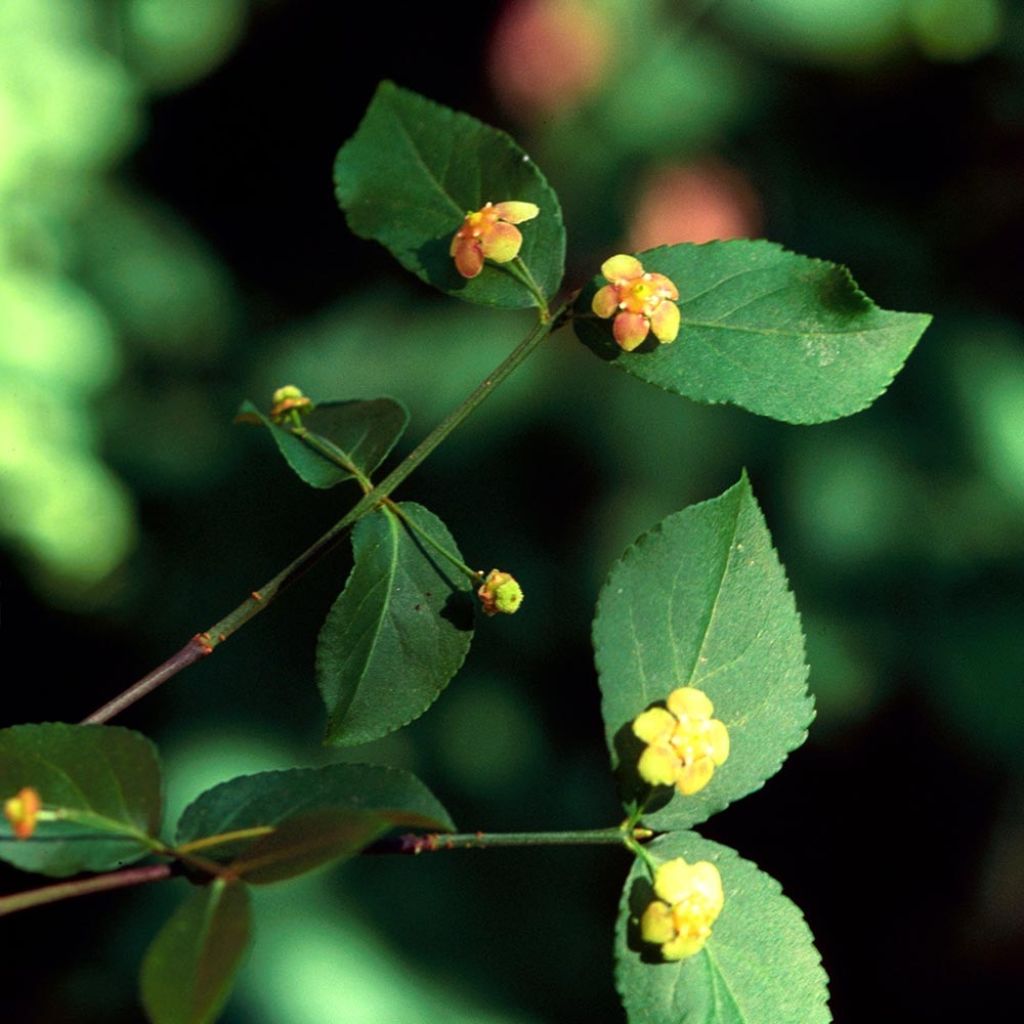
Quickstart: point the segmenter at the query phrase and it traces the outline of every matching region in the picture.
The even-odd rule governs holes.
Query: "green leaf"
[[[705,692],[714,705],[714,715],[728,727],[732,752],[703,790],[687,797],[666,786],[655,787],[643,820],[656,831],[690,827],[760,786],[777,771],[787,753],[803,743],[814,707],[807,693],[803,636],[797,611],[760,510],[745,475],[721,496],[677,512],[640,537],[613,567],[600,595],[593,631],[607,741],[626,803],[643,801],[649,789],[636,775],[636,763],[644,745],[631,732],[632,719],[679,687],[692,686]]]
[[[319,636],[316,659],[318,685],[328,711],[327,744],[353,745],[377,739],[411,722],[430,706],[464,662],[473,634],[473,611],[468,578],[406,526],[395,513],[386,508],[359,521],[352,534],[355,564],[345,588],[330,610]],[[438,543],[461,559],[450,532],[438,518],[418,504],[402,503],[399,509]]]
[[[382,834],[397,826],[436,831],[451,831],[454,827],[445,809],[416,776],[396,768],[351,764],[337,764],[315,769],[295,769],[242,776],[219,785],[200,795],[183,813],[176,832],[178,847],[235,831],[268,827],[274,830],[271,834],[204,845],[196,851],[208,859],[230,864],[251,883],[266,883],[291,877],[328,862],[352,856]]]
[[[310,438],[310,443],[304,440],[287,427],[278,425],[261,413],[251,401],[244,401],[235,421],[261,424],[268,428],[279,450],[295,473],[310,486],[324,489],[354,478],[355,474],[342,466],[347,463],[367,477],[381,464],[406,429],[409,414],[401,403],[391,397],[360,401],[332,401],[321,403],[303,417],[303,425]]]
[[[381,242],[406,267],[426,282],[447,293],[474,303],[515,308],[535,305],[532,294],[507,266],[487,262],[479,276],[469,281],[458,274],[448,249],[467,212],[480,209],[486,202],[527,201],[540,207],[540,216],[519,226],[524,241],[519,256],[545,297],[550,298],[560,287],[564,268],[565,234],[558,198],[535,165],[507,134],[385,81],[378,88],[355,135],[340,149],[335,166],[336,195],[354,234]]]
[[[51,723],[18,725],[0,730],[0,802],[29,786],[38,792],[45,809],[62,808],[76,816],[77,820],[39,821],[34,834],[26,840],[16,840],[6,819],[0,816],[0,858],[22,869],[62,878],[83,871],[106,871],[137,860],[150,852],[145,836],[155,836],[160,825],[162,801],[161,775],[155,746],[141,734],[116,726]]]
[[[140,981],[143,1004],[152,1024],[202,1024],[215,1020],[228,997],[236,971],[249,944],[251,926],[248,888],[240,883],[227,883],[218,878],[206,886],[194,889],[157,935],[147,950],[141,969]]]
[[[573,324],[579,338],[600,357],[644,381],[694,400],[711,403],[728,402],[766,416],[792,423],[818,423],[849,415],[866,407],[886,389],[931,321],[929,315],[886,311],[876,306],[858,287],[845,267],[798,255],[768,241],[732,240],[701,245],[678,244],[638,254],[646,270],[664,274],[678,286],[681,327],[677,341],[663,346],[651,336],[639,350],[626,354],[612,339],[611,321],[600,320],[590,312],[595,291],[607,282],[600,276],[577,299]]]
[[[828,1007],[827,979],[809,929],[798,907],[783,895],[778,882],[732,850],[689,832],[663,836],[646,847],[659,863],[681,856],[690,863],[705,860],[715,864],[721,875],[726,901],[703,950],[685,960],[665,962],[657,945],[644,942],[639,933],[639,918],[655,897],[645,865],[637,858],[624,888],[615,940],[616,982],[631,1024],[825,1024],[833,1019]]]

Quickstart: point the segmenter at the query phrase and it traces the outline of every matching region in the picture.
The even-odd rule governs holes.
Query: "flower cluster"
[[[667,708],[655,707],[640,714],[632,723],[632,732],[647,745],[639,759],[637,770],[641,778],[654,785],[673,785],[681,795],[692,795],[706,786],[717,767],[728,759],[730,742],[727,729],[722,722],[711,717],[714,709],[712,703],[702,691],[691,687],[682,687],[671,692],[666,701]]]
[[[509,573],[493,569],[488,574],[477,592],[486,615],[491,616],[499,613],[512,614],[516,612],[522,603],[524,595],[521,586]]]
[[[724,896],[720,874],[714,864],[703,860],[690,865],[681,857],[660,864],[655,872],[654,890],[659,899],[652,902],[643,913],[640,923],[641,935],[644,941],[660,945],[663,958],[671,961],[684,959],[701,951],[711,933],[711,927],[723,908]]]
[[[480,210],[467,212],[462,225],[453,237],[450,248],[450,254],[454,259],[457,271],[465,278],[474,278],[481,272],[485,258],[498,263],[508,263],[518,255],[523,241],[522,234],[514,225],[538,217],[539,207],[533,203],[518,201],[506,201],[495,204],[489,201]]]
[[[37,791],[30,787],[24,787],[17,794],[4,802],[4,815],[10,823],[16,839],[27,839],[33,834],[41,807],[41,800]]]
[[[633,351],[645,340],[651,330],[661,344],[676,340],[680,324],[680,312],[676,302],[679,297],[678,289],[670,279],[660,273],[646,272],[640,261],[633,256],[621,254],[610,258],[602,264],[601,272],[609,283],[597,291],[592,301],[592,310],[599,317],[606,319],[614,315],[613,334],[620,347],[626,351]]]

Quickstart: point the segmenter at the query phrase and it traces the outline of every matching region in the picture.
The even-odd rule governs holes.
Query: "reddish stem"
[[[183,648],[137,682],[84,719],[81,724],[93,724],[104,723],[138,700],[157,688],[164,682],[185,668],[212,653],[214,646],[206,634],[200,633],[191,638]]]
[[[37,906],[77,896],[131,886],[164,879],[176,873],[175,867],[167,863],[121,870],[79,880],[55,884],[6,896],[0,898],[0,916]]]

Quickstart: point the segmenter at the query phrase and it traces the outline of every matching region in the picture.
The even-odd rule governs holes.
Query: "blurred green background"
[[[611,562],[636,535],[670,512],[721,492],[747,466],[804,616],[818,717],[809,742],[765,788],[701,829],[768,869],[805,911],[827,964],[838,1021],[978,1019],[1020,998],[1024,926],[1024,327],[1024,7],[1000,0],[524,0],[384,9],[299,0],[0,0],[0,613],[6,723],[81,718],[236,604],[336,519],[355,496],[306,491],[259,432],[230,425],[239,401],[294,382],[319,399],[397,395],[414,414],[402,454],[504,356],[530,322],[441,299],[401,272],[382,249],[350,237],[332,199],[331,162],[383,76],[514,132],[560,192],[570,235],[570,282],[583,283],[610,252],[674,241],[758,235],[845,265],[882,306],[934,312],[936,320],[888,394],[862,415],[813,429],[783,426],[725,407],[698,407],[611,372],[566,334],[557,336],[398,492],[422,502],[448,522],[471,564],[512,568],[529,595],[516,619],[482,623],[467,666],[426,717],[387,741],[343,755],[320,747],[322,714],[312,677],[312,642],[348,567],[342,552],[220,651],[120,719],[156,738],[165,758],[172,815],[204,787],[241,772],[348,757],[402,764],[422,775],[465,829],[592,827],[616,822],[588,638],[594,600]],[[224,1020],[248,1024],[615,1021],[623,1018],[611,980],[611,934],[626,858],[618,850],[585,849],[368,859],[259,894],[257,941]],[[139,1021],[134,975],[144,947],[181,894],[176,884],[69,902],[4,920],[0,934],[6,1019],[31,1022]],[[2,892],[25,886],[26,877],[1,869]]]

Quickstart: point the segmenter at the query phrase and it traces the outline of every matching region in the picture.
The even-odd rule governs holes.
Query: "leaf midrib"
[[[739,524],[742,513],[742,499],[746,492],[741,490],[736,505],[732,529],[720,575],[718,581],[713,601],[701,634],[701,640],[685,685],[692,686],[706,646],[711,629],[717,615],[725,582],[736,550],[736,538],[738,534]],[[673,636],[673,649],[675,649],[674,636],[670,630],[670,636]]]
[[[386,570],[378,582],[385,581],[384,595],[373,628],[368,633],[372,638],[359,671],[357,682],[351,689],[349,698],[340,714],[335,713],[334,724],[345,718],[353,705],[369,670],[370,665],[374,658],[377,645],[394,593],[394,582],[397,575],[399,539],[398,521],[394,514],[385,508],[379,510],[388,526],[389,552]]]
[[[445,199],[459,217],[464,216],[464,212],[455,200],[447,191],[443,183],[435,174],[426,161],[422,152],[402,118],[399,105],[391,104],[392,112],[394,116],[402,137],[407,144],[432,187]]]

